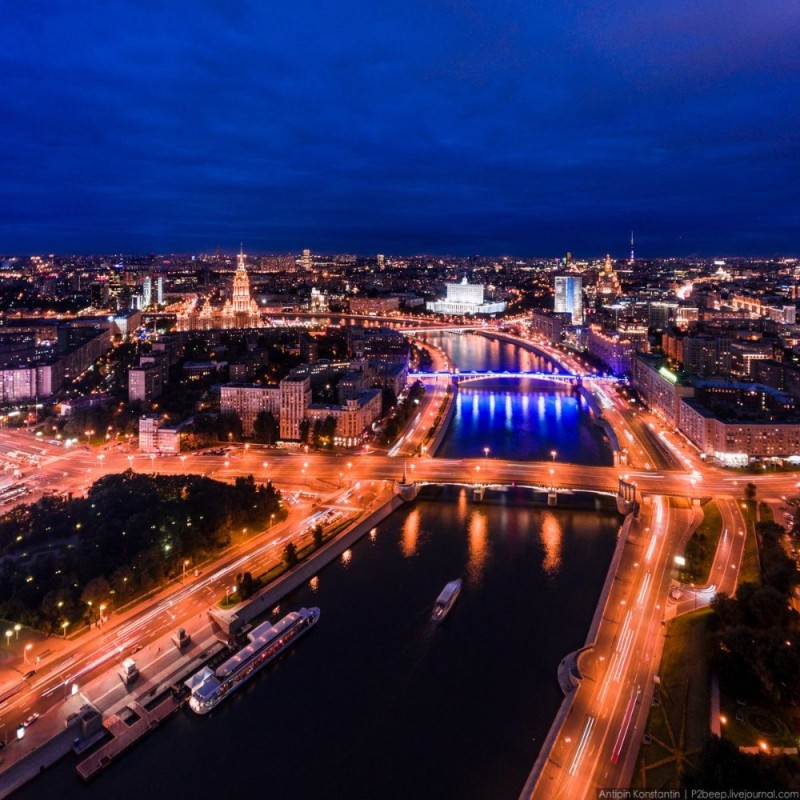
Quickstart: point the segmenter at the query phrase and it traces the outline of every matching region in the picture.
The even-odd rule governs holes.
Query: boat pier
[[[131,702],[123,709],[136,718],[132,721],[126,721],[120,713],[110,715],[102,724],[112,736],[111,740],[102,746],[77,765],[77,772],[84,781],[90,780],[146,735],[160,726],[162,722],[177,712],[186,700],[177,700],[173,694],[170,694],[151,710],[146,710],[139,702]]]

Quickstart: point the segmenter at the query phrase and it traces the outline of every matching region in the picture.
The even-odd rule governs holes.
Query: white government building
[[[446,283],[447,296],[445,300],[433,301],[426,304],[427,310],[440,314],[463,315],[500,313],[506,309],[506,302],[484,302],[484,286],[480,284],[469,284],[466,277],[459,283]]]

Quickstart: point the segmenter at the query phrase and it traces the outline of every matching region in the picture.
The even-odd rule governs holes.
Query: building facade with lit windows
[[[220,387],[220,412],[225,413],[235,413],[241,418],[244,435],[252,435],[254,431],[254,423],[259,414],[263,412],[269,412],[273,414],[276,420],[280,420],[281,408],[281,391],[279,386],[272,386],[253,384],[227,384]]]
[[[501,301],[491,302],[486,302],[484,298],[484,286],[480,284],[469,284],[466,277],[459,283],[446,283],[446,299],[428,302],[426,306],[427,310],[437,314],[462,315],[480,315],[500,313],[506,309],[506,303]]]
[[[570,314],[572,325],[582,325],[584,321],[583,302],[583,291],[582,278],[577,275],[555,275],[555,290],[554,309],[555,313]]]

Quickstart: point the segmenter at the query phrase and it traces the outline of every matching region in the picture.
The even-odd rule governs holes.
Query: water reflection
[[[419,509],[415,508],[407,516],[403,524],[400,543],[403,556],[407,558],[411,558],[416,554],[420,522],[420,514]]]
[[[458,495],[457,504],[457,518],[459,522],[463,524],[467,520],[468,504],[467,490],[465,488],[461,488]]]
[[[469,519],[468,536],[468,557],[467,570],[469,582],[474,585],[479,585],[481,581],[489,553],[488,538],[488,525],[485,513],[474,509]]]
[[[562,386],[546,386],[528,379],[506,380],[492,384],[467,384],[459,387],[454,417],[438,455],[452,458],[479,457],[487,446],[494,457],[521,460],[546,460],[551,450],[558,451],[560,460],[575,463],[610,464],[612,459],[600,429],[592,423],[582,396]],[[473,334],[431,333],[423,337],[443,350],[460,370],[530,371],[555,372],[547,359],[511,344]]]
[[[558,519],[551,511],[545,511],[542,516],[542,522],[540,534],[545,553],[545,557],[542,566],[543,571],[550,576],[555,576],[560,569],[562,558],[562,530]]]

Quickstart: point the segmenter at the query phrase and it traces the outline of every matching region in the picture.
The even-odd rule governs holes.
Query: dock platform
[[[137,717],[133,722],[127,722],[118,714],[114,714],[104,721],[103,725],[113,738],[77,765],[76,769],[78,774],[84,781],[88,781],[108,766],[127,750],[147,734],[157,728],[166,719],[178,711],[182,703],[170,694],[150,711],[146,710],[140,703],[132,702],[125,707]]]

